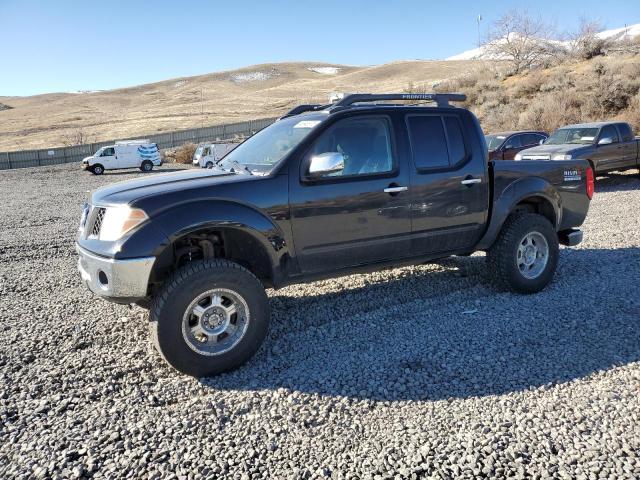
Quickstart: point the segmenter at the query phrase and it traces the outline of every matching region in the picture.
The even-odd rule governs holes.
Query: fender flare
[[[527,177],[515,181],[507,186],[494,201],[491,213],[490,222],[483,236],[479,242],[477,248],[479,250],[484,250],[489,248],[497,238],[504,223],[508,217],[515,209],[518,204],[532,198],[539,198],[548,203],[553,209],[555,221],[551,221],[555,230],[561,224],[562,216],[562,200],[560,195],[556,188],[547,180],[541,177]]]
[[[252,206],[233,201],[218,199],[209,199],[190,202],[181,204],[164,211],[154,218],[154,222],[165,235],[168,241],[163,245],[159,245],[155,256],[161,256],[177,239],[194,232],[205,229],[233,229],[241,231],[249,235],[259,243],[268,258],[272,278],[275,284],[282,277],[281,268],[284,257],[293,256],[283,231],[275,222]]]

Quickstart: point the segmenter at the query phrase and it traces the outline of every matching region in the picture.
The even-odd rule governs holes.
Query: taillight
[[[594,173],[592,168],[591,167],[587,167],[586,172],[586,193],[589,199],[592,199],[594,193],[595,187]]]

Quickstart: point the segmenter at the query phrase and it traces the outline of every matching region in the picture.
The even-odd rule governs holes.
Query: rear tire
[[[254,355],[266,337],[270,316],[268,299],[261,283],[253,274],[238,264],[226,260],[218,259],[190,263],[174,273],[166,282],[154,300],[150,315],[150,335],[155,346],[167,363],[180,372],[196,377],[211,376],[237,368]]]
[[[96,175],[100,175],[104,173],[104,167],[100,164],[94,164],[91,169],[92,173]]]
[[[539,292],[549,284],[553,277],[557,266],[559,254],[559,245],[557,234],[550,221],[545,217],[539,214],[529,213],[511,215],[506,221],[498,237],[487,253],[487,264],[491,281],[499,290],[508,290],[519,293],[532,293]]]
[[[153,167],[154,166],[152,162],[147,160],[148,161],[144,161],[141,165],[140,170],[144,172],[148,172],[152,171]]]

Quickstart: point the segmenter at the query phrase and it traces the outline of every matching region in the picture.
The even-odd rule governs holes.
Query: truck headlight
[[[111,207],[106,208],[105,214],[100,228],[99,239],[106,241],[114,241],[119,239],[131,230],[147,220],[149,218],[143,210],[129,207],[127,204],[123,206]]]
[[[521,153],[517,153],[514,158],[514,160],[522,160],[522,155]]]
[[[551,160],[571,160],[572,158],[571,154],[556,154],[551,156]]]

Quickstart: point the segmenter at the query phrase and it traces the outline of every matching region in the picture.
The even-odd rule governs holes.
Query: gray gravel
[[[114,305],[93,297],[79,284],[73,242],[81,204],[88,190],[141,173],[90,175],[70,165],[0,172],[0,477],[75,478],[85,477],[182,478],[436,478],[470,477],[639,478],[640,470],[640,180],[634,173],[600,178],[585,229],[585,243],[578,248],[562,250],[557,278],[546,291],[529,297],[495,292],[483,282],[483,256],[449,259],[433,264],[347,277],[269,292],[273,307],[272,329],[260,353],[240,371],[201,381],[179,375],[164,364],[147,342],[146,311]]]

